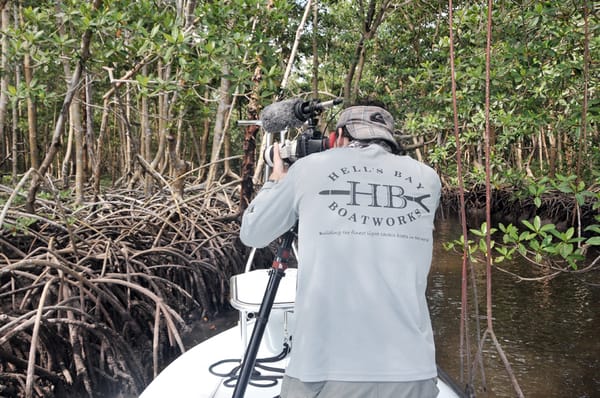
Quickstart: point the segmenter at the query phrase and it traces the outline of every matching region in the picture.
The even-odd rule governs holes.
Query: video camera
[[[295,141],[285,140],[283,144],[279,146],[279,153],[282,160],[286,163],[290,165],[297,160],[310,154],[323,151],[330,148],[331,146],[329,138],[316,138],[312,135],[303,133]],[[272,145],[267,147],[263,155],[266,163],[271,167],[273,167],[274,146]]]
[[[303,157],[314,153],[323,151],[331,147],[330,138],[324,138],[322,133],[317,128],[317,116],[321,114],[324,109],[340,104],[344,101],[340,97],[330,101],[322,102],[318,100],[303,101],[300,99],[292,99],[274,103],[266,107],[261,114],[262,127],[268,132],[280,132],[292,128],[300,127],[308,120],[308,126],[296,140],[285,140],[279,147],[279,154],[283,161],[290,164]],[[270,145],[266,149],[263,155],[266,163],[271,167],[273,166],[273,154],[274,146]]]

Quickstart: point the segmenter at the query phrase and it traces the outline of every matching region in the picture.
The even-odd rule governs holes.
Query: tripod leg
[[[285,274],[292,244],[294,237],[294,233],[291,230],[284,235],[276,258],[273,263],[269,279],[252,334],[242,362],[239,379],[238,378],[232,398],[243,398],[255,364],[257,354],[268,320],[281,279]]]

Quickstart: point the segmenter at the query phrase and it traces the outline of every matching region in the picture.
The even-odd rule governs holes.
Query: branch
[[[282,90],[286,88],[289,77],[297,50],[299,42],[304,30],[304,26],[306,22],[309,13],[311,9],[311,5],[312,1],[308,0],[306,4],[304,13],[301,21],[296,32],[295,40],[292,49],[284,75],[282,80],[280,89]]]

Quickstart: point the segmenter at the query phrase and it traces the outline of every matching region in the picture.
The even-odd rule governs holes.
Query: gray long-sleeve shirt
[[[362,148],[337,148],[302,158],[293,164],[286,177],[276,183],[267,182],[244,214],[241,230],[241,240],[248,246],[263,247],[293,227],[298,219],[298,285],[296,297],[292,355],[286,374],[306,382],[328,380],[353,381],[407,381],[427,379],[436,376],[434,341],[425,293],[432,254],[434,217],[440,198],[440,180],[433,169],[409,157],[393,155],[375,144]]]

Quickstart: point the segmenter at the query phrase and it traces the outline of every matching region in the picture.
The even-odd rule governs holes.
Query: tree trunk
[[[15,99],[12,104],[12,182],[17,183],[18,168],[19,156],[18,147],[20,136],[19,126],[20,110],[20,104],[18,99]],[[21,85],[21,65],[17,62],[15,65],[14,77],[15,75],[14,83],[17,88]],[[19,19],[18,4],[13,4],[13,22],[16,29],[19,25]]]
[[[557,150],[555,133],[553,128],[549,128],[548,135],[548,145],[549,147],[547,155],[548,163],[548,174],[550,177],[554,177],[556,173],[556,166]]]
[[[344,82],[344,101],[347,105],[353,101],[352,92],[358,92],[359,79],[354,80],[361,57],[366,57],[365,48],[366,42],[373,39],[379,26],[383,21],[385,15],[390,5],[391,0],[383,0],[379,6],[377,0],[370,0],[366,11],[363,6],[363,2],[359,2],[359,15],[363,16],[363,20],[358,22],[362,28],[361,32],[361,36],[355,48],[354,55],[347,72]],[[354,83],[355,88],[352,87]]]
[[[97,165],[98,167],[94,169],[94,176],[96,189],[99,183],[101,159],[100,153],[102,152],[102,148],[103,140],[107,133],[109,118],[108,111],[111,97],[116,94],[118,95],[118,90],[122,84],[124,84],[139,71],[145,67],[152,58],[152,56],[148,55],[129,70],[119,79],[114,79],[112,68],[104,67],[104,68],[108,73],[112,86],[103,96],[104,103],[103,110],[102,119],[100,130],[100,135],[96,144],[97,145],[96,150],[98,160]],[[148,118],[148,114],[146,111],[142,117]],[[137,141],[133,141],[138,149]],[[113,184],[115,176],[113,172]],[[134,155],[132,154],[131,158],[134,159]],[[125,115],[129,115],[128,110]],[[148,130],[146,132],[148,133],[152,130]],[[137,151],[135,157],[137,159]],[[137,172],[135,176],[139,176]],[[148,137],[149,141],[152,138]],[[109,146],[109,153],[110,151],[110,144]],[[124,169],[127,167],[121,167]]]
[[[219,92],[219,101],[215,118],[215,122],[213,130],[213,140],[210,160],[211,164],[209,168],[207,179],[207,189],[209,189],[215,178],[218,166],[218,159],[225,133],[225,129],[229,113],[232,103],[232,97],[230,92],[231,86],[231,82],[228,77],[229,73],[229,65],[225,62],[222,67],[222,74]]]
[[[363,50],[364,44],[364,35],[359,41],[356,46],[353,57],[348,69],[346,76],[344,80],[344,103],[347,105],[352,102],[351,96],[352,90],[352,86],[357,65],[358,65],[358,61]],[[358,82],[355,84],[358,85]]]
[[[26,86],[28,90],[27,101],[28,128],[29,146],[29,150],[31,167],[37,169],[40,162],[37,135],[37,113],[35,100],[32,96],[31,92],[29,92],[33,78],[33,69],[31,65],[31,58],[27,53],[24,58],[24,63],[23,68]]]
[[[98,161],[94,146],[94,132],[93,115],[94,109],[92,106],[92,100],[93,96],[92,91],[92,78],[90,74],[86,74],[85,97],[85,130],[86,134],[85,141],[85,146],[87,150],[87,154],[88,160],[85,164],[85,171],[86,175],[90,175],[92,178],[92,187],[97,186],[93,179],[94,175],[91,173],[95,168]],[[99,191],[94,191],[95,195],[99,194]]]
[[[122,182],[130,188],[134,182],[134,174],[135,176],[134,163],[135,157],[138,152],[134,135],[133,137],[129,114],[129,105],[128,94],[125,94],[125,102],[123,99],[118,89],[116,89],[115,92],[120,115],[119,120],[119,124],[122,138],[121,140],[122,158],[124,161],[124,169],[125,171],[122,176]],[[128,93],[127,87],[125,92]]]
[[[173,178],[171,185],[173,192],[178,200],[184,199],[183,198],[185,184],[185,175],[190,169],[189,163],[181,159],[177,151],[177,141],[173,135],[169,134],[167,137],[169,152],[169,157],[172,169],[172,174]]]
[[[296,32],[295,40],[293,44],[289,59],[282,80],[280,89],[282,90],[287,87],[288,80],[291,73],[294,61],[297,51],[301,37],[304,31],[304,26],[306,22],[308,16],[311,9],[311,0],[308,0],[306,4],[302,19],[300,23]]]
[[[67,143],[61,168],[61,175],[62,179],[63,189],[67,189],[69,185],[69,178],[71,174],[71,170],[73,146],[73,137],[74,133],[73,129],[73,125],[71,124],[68,130]],[[72,115],[72,110],[70,106],[69,111],[71,117]]]
[[[234,155],[232,154],[231,139],[231,135],[226,133],[224,141],[224,158],[226,159],[224,162],[224,175],[234,180],[240,180],[240,175],[234,171],[231,165],[231,159]]]
[[[317,29],[313,29],[312,42],[313,57],[312,74],[312,86],[313,98],[317,99],[319,95],[318,84],[319,72],[318,42],[319,38]],[[318,7],[319,1],[315,0],[313,2],[313,26],[318,26]]]
[[[57,119],[49,148],[47,153],[37,172],[33,174],[30,188],[28,192],[26,204],[26,210],[31,213],[35,213],[35,200],[41,183],[41,179],[46,173],[58,151],[60,144],[60,138],[65,126],[68,111],[79,86],[85,62],[89,59],[90,55],[89,49],[91,41],[92,30],[88,29],[84,33],[81,40],[79,59],[73,72],[71,79],[61,110]],[[93,0],[93,9],[97,10],[102,3],[102,0]]]
[[[365,59],[366,50],[364,46],[363,46],[360,53],[358,63],[356,70],[356,81],[359,82],[361,81],[363,69],[364,69]],[[360,86],[359,84],[355,84],[353,88],[350,99],[352,103],[353,102],[357,100]]]
[[[187,28],[192,26],[194,21],[194,11],[198,2],[195,0],[188,0],[187,5],[185,11],[185,27]]]
[[[104,138],[108,129],[109,113],[110,96],[105,96],[102,111],[101,122],[98,137],[96,143],[95,153],[98,160],[94,166],[93,173],[94,188],[94,192],[99,193],[100,191],[101,166],[102,164],[101,160],[103,157],[103,148]]]
[[[6,147],[5,145],[6,150],[0,156],[12,157],[13,165],[16,160],[9,149],[11,147],[8,135],[4,132],[8,130],[5,125],[6,121],[6,116],[8,108],[8,94],[7,96],[9,74],[8,73],[8,60],[7,56],[8,48],[8,42],[7,35],[2,35],[1,44],[2,52],[0,58],[0,69],[5,72],[0,77],[0,139],[7,138],[5,141]],[[9,11],[2,4],[2,9],[0,12],[0,27],[2,31],[8,30],[10,26],[10,18]]]
[[[162,168],[161,164],[163,161],[165,152],[167,131],[168,111],[168,93],[164,93],[158,97],[158,148],[154,158],[151,163],[152,169],[158,170]],[[170,77],[170,67],[168,66],[164,67],[160,61],[157,68],[160,70],[164,69],[164,74],[162,78],[164,81],[168,81]]]
[[[75,168],[75,203],[80,205],[83,201],[83,192],[85,168],[83,163],[84,159],[84,135],[81,108],[79,103],[73,101],[69,107],[69,124],[70,122],[68,143],[62,165],[62,175],[64,188],[69,187],[69,178],[72,171],[70,167],[74,160]],[[56,8],[58,20],[58,29],[60,34],[67,36],[64,27],[62,4],[60,1],[56,3]],[[63,67],[66,83],[72,79],[71,66],[68,60],[67,54],[63,54]],[[75,93],[78,94],[82,91],[78,88]],[[75,149],[73,154],[73,144]]]
[[[141,156],[147,161],[149,161],[151,154],[152,134],[150,126],[148,97],[145,93],[141,93],[141,100],[140,132],[141,140]],[[152,184],[152,178],[149,174],[145,174],[144,191],[145,195],[150,195]],[[141,74],[146,78],[148,75],[148,69],[147,65],[143,65]]]
[[[588,127],[587,116],[589,104],[588,103],[588,94],[590,75],[589,70],[590,60],[590,51],[589,46],[590,38],[589,15],[589,10],[587,1],[583,1],[584,30],[583,76],[584,83],[583,86],[583,96],[581,116],[581,136],[579,140],[579,148],[576,163],[576,173],[578,180],[581,179],[581,171],[584,166],[582,164],[585,160],[588,154]],[[590,155],[590,169],[593,169],[592,158]]]
[[[18,166],[18,147],[19,135],[18,122],[19,118],[18,111],[18,103],[19,102],[15,101],[13,106],[12,113],[12,182],[15,183],[17,182]]]
[[[523,138],[519,137],[517,140],[515,157],[516,165],[518,170],[521,171],[523,170]]]
[[[253,176],[255,171],[256,147],[256,135],[260,132],[260,127],[256,125],[250,125],[245,128],[244,137],[241,178],[240,213],[243,213],[252,199],[254,192],[254,187]],[[260,83],[262,79],[261,68],[259,64],[255,69],[253,80],[254,86],[247,109],[248,112],[247,117],[248,120],[259,120],[259,98],[258,91]]]
[[[76,102],[72,102],[69,107],[69,130],[67,142],[67,145],[62,163],[61,172],[63,183],[63,188],[68,188],[69,184],[69,180],[72,170],[73,159],[75,161],[75,166],[77,170],[77,150],[79,137],[77,137],[81,130],[81,115],[79,106]],[[68,60],[69,58],[67,54],[63,54],[63,69],[65,77],[65,81],[69,82],[72,78],[71,66]],[[61,16],[63,11],[61,2],[56,3],[56,8],[58,19],[59,33],[65,36],[64,22]],[[80,203],[77,197],[78,189],[76,185],[76,202]],[[73,156],[73,145],[75,142],[75,156]],[[76,182],[77,180],[77,171],[76,172]],[[77,88],[77,93],[80,91]]]
[[[210,120],[205,117],[203,121],[203,129],[201,141],[200,146],[200,153],[199,164],[200,166],[205,165],[208,155],[208,143],[210,136]],[[202,181],[207,173],[207,169],[204,167],[199,168],[198,180]]]
[[[79,204],[83,203],[83,197],[85,176],[84,157],[84,133],[82,121],[81,109],[79,103],[76,102],[71,105],[73,111],[71,114],[71,122],[73,126],[75,146],[75,204],[79,205]]]

